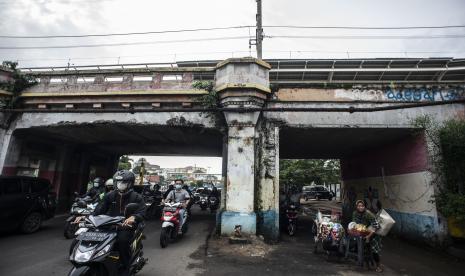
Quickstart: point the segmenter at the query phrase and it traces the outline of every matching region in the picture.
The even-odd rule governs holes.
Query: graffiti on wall
[[[465,98],[465,90],[462,88],[438,89],[416,88],[407,88],[397,89],[387,88],[384,92],[385,96],[388,100],[399,101],[449,101],[463,99]]]

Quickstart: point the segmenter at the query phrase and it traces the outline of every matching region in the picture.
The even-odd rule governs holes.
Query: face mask
[[[128,186],[128,184],[127,183],[119,182],[117,184],[117,189],[121,192],[127,191],[126,190]]]
[[[180,189],[181,191],[182,185],[178,184],[176,186],[175,184],[175,189],[179,191]]]
[[[96,189],[97,188],[99,187],[99,183],[98,182],[94,182],[93,185]]]

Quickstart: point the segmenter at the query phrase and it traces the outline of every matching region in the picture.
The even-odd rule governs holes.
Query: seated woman
[[[381,239],[379,235],[376,235],[375,230],[379,229],[379,225],[374,214],[366,209],[365,202],[359,199],[356,203],[356,209],[353,213],[352,219],[355,223],[364,225],[370,229],[369,234],[365,238],[367,243],[370,243],[373,258],[376,263],[376,272],[381,272],[383,271],[382,267],[380,263],[380,256],[379,254],[381,250]]]

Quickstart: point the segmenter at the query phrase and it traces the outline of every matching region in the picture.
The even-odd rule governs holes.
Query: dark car
[[[0,176],[0,231],[9,231],[18,229],[24,233],[33,233],[39,229],[43,221],[53,217],[56,209],[56,201],[55,196],[51,191],[51,183],[46,179],[32,177],[18,176]]]
[[[316,186],[304,187],[303,190],[303,196],[307,202],[310,199],[314,199],[318,200],[323,199],[332,200],[334,196],[334,194],[325,187],[323,186],[318,185]]]

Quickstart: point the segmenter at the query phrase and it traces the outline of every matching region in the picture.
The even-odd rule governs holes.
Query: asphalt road
[[[0,234],[0,275],[16,276],[35,275],[67,275],[72,266],[68,259],[68,252],[71,240],[66,240],[63,235],[63,227],[66,216],[59,216],[45,222],[41,230],[36,233],[28,235],[6,233]],[[184,276],[202,274],[202,270],[198,264],[202,260],[196,260],[189,257],[205,244],[209,232],[214,223],[215,217],[207,211],[203,212],[194,207],[189,232],[180,240],[163,249],[159,245],[159,237],[161,225],[159,221],[149,221],[144,231],[147,238],[144,242],[144,256],[149,259],[148,263],[138,275],[180,275]]]

